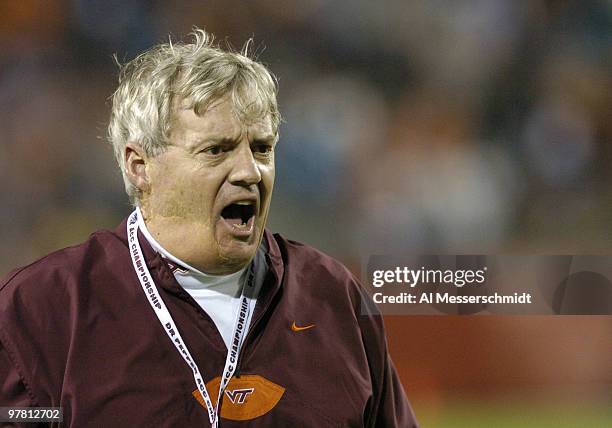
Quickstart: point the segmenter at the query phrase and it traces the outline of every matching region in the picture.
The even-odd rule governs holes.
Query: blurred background
[[[277,154],[277,179],[269,228],[320,248],[347,264],[358,276],[368,255],[406,252],[484,254],[612,254],[612,2],[604,0],[433,0],[423,1],[313,0],[291,1],[269,0],[182,0],[177,2],[134,0],[0,0],[0,276],[55,249],[83,241],[94,229],[113,228],[131,211],[110,148],[104,141],[109,102],[118,76],[112,53],[124,62],[155,43],[185,36],[194,24],[214,33],[218,40],[238,48],[251,36],[258,56],[280,79],[279,103],[284,117]],[[478,316],[400,317],[386,317],[390,350],[417,415],[424,427],[561,427],[612,426],[612,316]]]

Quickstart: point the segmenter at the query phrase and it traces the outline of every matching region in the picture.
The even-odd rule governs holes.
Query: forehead
[[[199,114],[185,101],[175,105],[171,127],[171,134],[182,134],[186,136],[190,135],[199,138],[228,138],[239,139],[241,134],[246,133],[250,139],[261,138],[273,136],[272,121],[270,115],[252,120],[246,120],[238,114],[231,100],[224,98],[211,103],[204,111]]]

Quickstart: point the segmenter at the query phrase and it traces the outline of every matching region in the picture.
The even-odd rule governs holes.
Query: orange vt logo
[[[296,321],[294,321],[291,326],[291,330],[295,332],[299,332],[302,331],[315,327],[315,324],[311,324],[306,326],[297,326],[295,322]]]
[[[253,393],[255,389],[253,388],[247,388],[245,389],[235,389],[231,391],[227,390],[226,389],[225,393],[232,403],[236,404],[236,403],[240,404],[244,403],[248,395]]]
[[[263,415],[269,412],[274,408],[284,395],[285,388],[259,375],[242,375],[240,378],[232,377],[222,397],[223,401],[220,413],[220,418],[238,421],[244,421],[253,419]],[[217,399],[221,377],[219,376],[207,382],[206,387],[210,394],[211,402],[215,403]],[[206,409],[206,405],[200,391],[197,389],[192,392],[193,396],[204,409]]]

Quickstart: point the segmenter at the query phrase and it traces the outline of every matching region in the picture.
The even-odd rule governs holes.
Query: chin
[[[222,246],[219,250],[219,254],[223,267],[234,272],[246,266],[254,257],[258,247],[257,243],[233,242]]]

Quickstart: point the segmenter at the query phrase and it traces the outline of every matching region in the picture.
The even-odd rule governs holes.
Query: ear
[[[134,186],[142,192],[147,193],[149,190],[149,178],[147,174],[147,167],[148,158],[140,145],[131,143],[127,143],[124,150],[124,158],[126,175],[133,186]]]

